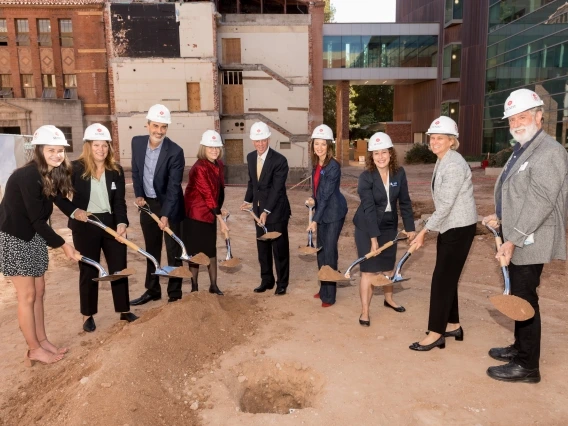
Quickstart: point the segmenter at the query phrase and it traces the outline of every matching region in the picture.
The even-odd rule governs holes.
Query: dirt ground
[[[287,296],[274,296],[273,292],[252,293],[260,281],[254,236],[254,225],[248,214],[238,211],[245,191],[243,187],[229,187],[225,207],[232,212],[230,223],[233,253],[242,260],[242,267],[232,275],[220,270],[218,283],[226,296],[209,295],[207,273],[201,269],[199,293],[190,293],[188,283],[184,284],[184,299],[168,306],[166,298],[132,309],[141,319],[131,324],[120,322],[113,308],[109,283],[101,285],[96,333],[84,334],[79,310],[77,265],[65,260],[60,250],[52,250],[47,280],[46,309],[48,334],[54,343],[71,347],[62,363],[25,369],[22,357],[27,347],[17,325],[14,287],[0,275],[0,425],[354,425],[568,425],[568,366],[566,352],[568,291],[566,263],[558,261],[545,266],[540,292],[543,327],[541,368],[542,380],[538,385],[500,383],[485,376],[487,367],[498,364],[486,354],[490,347],[509,345],[513,340],[513,322],[495,310],[487,298],[502,291],[502,279],[494,255],[494,239],[485,233],[476,237],[460,283],[460,308],[465,337],[463,343],[448,339],[445,349],[421,353],[408,350],[408,345],[423,338],[427,323],[430,281],[435,259],[435,235],[429,233],[426,247],[410,257],[403,274],[412,279],[395,287],[395,300],[407,308],[404,314],[382,307],[382,289],[375,289],[369,329],[359,326],[360,303],[358,293],[359,270],[355,268],[354,280],[338,288],[337,304],[323,310],[320,301],[312,297],[318,290],[316,261],[298,258],[297,248],[306,243],[307,210],[303,204],[309,192],[300,188],[289,192],[293,213],[290,224],[291,278]],[[356,257],[351,220],[357,207],[356,182],[361,169],[353,166],[343,168],[343,187],[350,209],[339,244],[340,266],[343,271]],[[433,166],[406,166],[416,217],[432,212],[429,184]],[[473,170],[478,214],[491,213],[494,178],[486,178],[481,170]],[[138,271],[130,279],[130,297],[138,297],[144,290],[145,258],[129,251],[129,265]],[[132,185],[127,186],[130,223],[129,239],[143,246],[138,216],[133,206]],[[53,217],[53,226],[70,241],[65,217],[58,210]],[[225,255],[224,240],[218,236],[219,259]],[[402,256],[406,246],[400,243],[397,256]]]

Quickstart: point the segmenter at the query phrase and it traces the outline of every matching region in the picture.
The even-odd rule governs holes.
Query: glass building
[[[489,0],[489,16],[483,130],[483,152],[496,152],[511,145],[512,138],[509,132],[508,122],[502,119],[504,102],[512,90],[527,88],[537,92],[544,102],[544,130],[562,144],[567,145],[568,108],[568,2],[564,0]]]

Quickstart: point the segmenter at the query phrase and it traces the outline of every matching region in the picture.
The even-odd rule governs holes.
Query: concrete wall
[[[196,3],[176,3],[176,11],[179,19],[180,49],[181,57],[185,57],[202,58],[215,56],[215,49],[214,27],[216,24],[214,20],[214,4],[210,2],[198,2]]]

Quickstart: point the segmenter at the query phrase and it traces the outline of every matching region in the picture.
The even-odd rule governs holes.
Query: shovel
[[[125,269],[121,271],[109,275],[101,264],[91,259],[81,255],[80,253],[76,253],[74,257],[78,261],[88,264],[97,268],[99,272],[99,276],[92,281],[113,281],[130,276],[130,275],[134,274],[135,271],[131,269]]]
[[[193,256],[189,256],[183,243],[180,238],[177,237],[169,227],[165,227],[164,231],[169,234],[174,241],[182,248],[182,252],[178,259],[188,262],[208,266],[210,263],[210,259],[204,253],[199,253]],[[151,211],[147,203],[143,207],[139,206],[135,203],[139,210],[143,211],[146,213],[156,221],[156,223],[161,223],[160,219]]]
[[[253,207],[251,203],[249,208],[242,209],[244,210],[242,211],[248,211],[253,217],[258,226],[262,228],[263,229],[265,234],[262,236],[257,238],[258,240],[263,241],[268,241],[273,240],[281,236],[282,234],[274,231],[268,232],[266,227],[265,226],[261,224],[260,220],[255,214],[253,211]]]
[[[313,234],[311,230],[308,233],[308,242],[307,246],[299,246],[298,250],[300,255],[312,255],[317,254],[317,252],[321,250],[322,247],[316,248],[313,243]],[[315,204],[312,198],[305,201],[306,208],[307,206],[309,210],[309,218],[308,225],[310,225],[312,221],[314,204]]]
[[[508,317],[516,321],[525,321],[531,318],[535,315],[534,309],[529,302],[517,296],[511,295],[509,273],[505,258],[501,256],[499,260],[504,280],[504,291],[502,295],[493,296],[489,298],[496,309]],[[494,234],[497,250],[502,246],[502,240],[498,231],[488,225],[484,225]]]
[[[86,221],[96,226],[97,226],[116,238],[120,242],[126,245],[135,251],[141,254],[152,262],[155,267],[155,271],[153,274],[161,277],[176,278],[192,278],[192,274],[189,270],[182,267],[165,266],[161,267],[156,259],[146,251],[142,249],[132,242],[121,236],[115,231],[103,223],[95,216],[90,213],[87,213],[88,217]],[[88,218],[93,216],[95,220]]]
[[[227,249],[227,254],[225,260],[220,262],[220,266],[228,268],[234,268],[240,265],[241,262],[240,259],[233,257],[231,251],[231,246],[230,239],[228,231],[224,231],[225,240]],[[226,223],[231,213],[227,210],[223,209],[221,213],[222,213],[223,221]]]

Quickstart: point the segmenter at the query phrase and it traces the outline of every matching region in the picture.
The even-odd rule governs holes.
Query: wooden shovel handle
[[[391,241],[389,241],[382,246],[377,249],[377,250],[369,252],[365,257],[367,259],[374,257],[378,255],[383,251],[392,246],[393,246],[394,243]]]
[[[500,236],[496,236],[495,239],[496,246],[498,251],[502,245],[502,240]],[[501,267],[506,267],[508,266],[506,262],[505,256],[500,256],[499,258],[499,262]]]
[[[105,231],[111,235],[113,235],[117,240],[126,245],[132,249],[139,252],[140,248],[138,246],[125,238],[121,236],[115,231],[109,227],[108,227],[104,229],[106,230]]]
[[[162,222],[161,221],[155,213],[151,213],[150,215],[158,224]],[[165,227],[163,230],[171,236],[172,234],[173,236],[173,231],[168,227]]]
[[[408,250],[406,251],[411,254],[416,250],[417,245],[415,244],[411,244]]]
[[[223,233],[225,237],[225,239],[227,239],[228,241],[229,237],[229,232],[225,230],[224,229]]]

